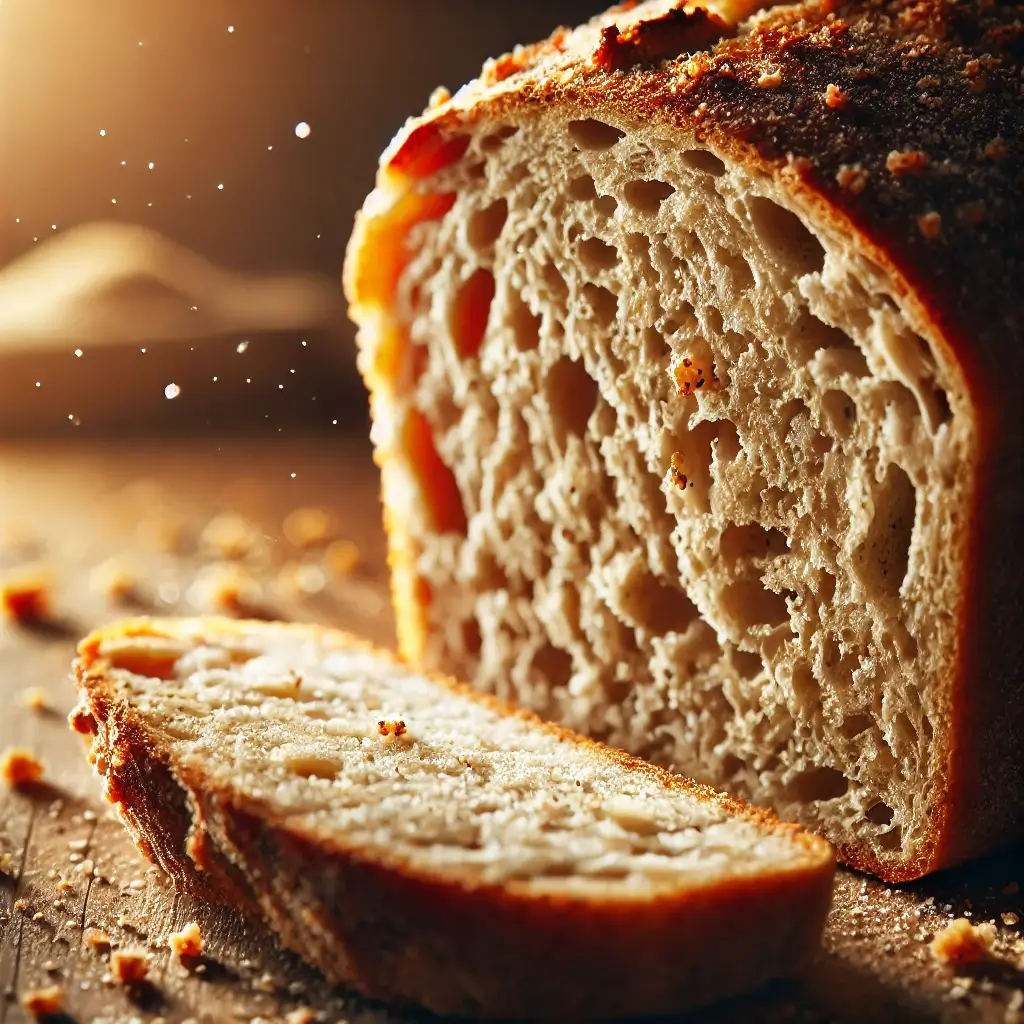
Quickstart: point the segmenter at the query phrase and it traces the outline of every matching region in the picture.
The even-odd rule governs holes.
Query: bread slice
[[[218,897],[262,914],[286,942],[331,978],[378,998],[421,1004],[436,1012],[489,1017],[580,1019],[679,1010],[728,996],[795,969],[818,942],[830,900],[834,858],[826,842],[705,788],[518,712],[444,679],[425,677],[347,635],[315,627],[202,619],[129,621],[97,632],[82,643],[75,671],[82,701],[72,724],[92,737],[90,757],[140,848],[188,891]]]
[[[387,152],[350,244],[345,279],[372,401],[402,654],[419,667],[447,671],[575,729],[720,787],[822,832],[849,863],[892,880],[909,879],[1024,836],[1024,636],[1020,393],[1024,358],[1024,105],[1020,101],[1022,4],[805,3],[737,22],[727,5],[630,4],[486,65],[480,78],[407,124]]]

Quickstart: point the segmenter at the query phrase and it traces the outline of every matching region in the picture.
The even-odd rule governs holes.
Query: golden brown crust
[[[438,681],[468,698],[512,714],[653,777],[666,785],[716,802],[767,830],[786,832],[811,854],[810,863],[769,876],[727,882],[652,899],[608,900],[542,896],[509,886],[470,884],[402,868],[378,856],[308,832],[236,792],[219,789],[197,769],[169,762],[164,739],[134,716],[129,705],[115,697],[98,648],[104,639],[177,632],[176,622],[138,620],[96,632],[81,645],[75,672],[83,702],[96,727],[91,758],[105,773],[108,792],[140,847],[189,891],[231,902],[268,919],[286,942],[331,977],[375,997],[424,1005],[436,1012],[474,1016],[608,1018],[698,1005],[791,971],[816,947],[831,898],[833,864],[827,844],[760,811],[748,811],[734,800],[549,725],[448,680]],[[363,643],[333,631],[212,619],[199,624],[208,635],[234,636],[270,629],[305,630],[338,645],[373,650]],[[202,866],[191,861],[188,834],[193,827],[204,837]],[[709,963],[717,951],[723,962]]]
[[[877,263],[965,380],[976,439],[966,490],[973,497],[946,538],[964,572],[955,658],[939,689],[945,692],[950,735],[935,739],[933,819],[915,859],[884,865],[858,844],[839,848],[846,862],[895,882],[913,878],[1024,837],[1024,628],[1024,601],[1018,581],[1024,566],[1017,531],[1024,514],[1020,401],[1024,351],[1024,315],[1019,291],[1024,271],[1024,5],[983,0],[861,0],[810,0],[754,18],[701,53],[660,51],[663,62],[604,60],[611,34],[628,24],[631,39],[664,15],[662,5],[645,18],[645,5],[622,5],[577,30],[487,64],[480,79],[400,132],[382,160],[381,182],[402,180],[405,147],[413,137],[439,151],[465,123],[511,120],[556,106],[600,117],[622,128],[655,126],[693,136],[757,174],[770,176],[817,219],[858,240],[861,252]],[[394,587],[401,651],[415,662],[422,648],[425,597],[414,591],[415,575],[401,509],[387,509],[391,543],[406,570]],[[363,254],[371,261],[363,221],[351,241],[345,283],[357,321],[368,297],[352,285]]]

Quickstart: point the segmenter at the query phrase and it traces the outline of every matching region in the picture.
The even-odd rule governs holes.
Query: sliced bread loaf
[[[346,635],[313,627],[212,620],[135,620],[102,630],[83,641],[75,671],[82,701],[71,722],[92,740],[90,758],[140,848],[188,891],[233,902],[263,916],[289,945],[334,979],[376,998],[421,1004],[437,1012],[477,1016],[578,1019],[681,1010],[719,999],[794,970],[818,942],[832,893],[833,857],[827,843],[707,789],[501,705],[447,680],[423,676]]]
[[[346,281],[374,411],[402,654],[417,666],[452,673],[563,724],[727,790],[823,832],[848,862],[892,880],[911,878],[1024,836],[1024,649],[1021,377],[1024,369],[1024,118],[1020,3],[813,2],[784,6],[739,23],[745,4],[656,2],[617,7],[580,28],[488,63],[479,79],[409,123],[388,150],[349,247]]]

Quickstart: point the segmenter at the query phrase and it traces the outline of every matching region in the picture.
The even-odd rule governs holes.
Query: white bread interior
[[[375,397],[375,440],[385,466],[385,494],[431,592],[422,660],[572,727],[802,821],[847,849],[863,847],[879,865],[908,861],[927,843],[935,779],[944,772],[962,578],[954,544],[964,517],[976,427],[961,372],[857,238],[750,168],[664,127],[614,124],[563,107],[470,124],[467,156],[428,182],[389,186],[457,194],[446,217],[414,227],[407,241],[411,256],[388,314],[415,343],[405,383]],[[465,532],[436,532],[416,469],[399,441],[402,423],[415,410],[425,415],[441,458],[454,475],[467,521]],[[359,339],[367,363],[380,340],[377,321],[366,315]],[[482,339],[463,335],[481,298],[490,303]],[[686,370],[674,373],[685,358],[704,371],[703,386]]]

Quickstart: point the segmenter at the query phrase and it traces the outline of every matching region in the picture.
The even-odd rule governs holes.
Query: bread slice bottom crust
[[[644,772],[656,771],[670,787],[705,796],[768,832],[786,832],[809,856],[777,871],[628,899],[527,892],[521,887],[456,881],[421,871],[402,871],[370,851],[346,847],[338,838],[315,834],[237,788],[219,785],[204,771],[175,757],[161,732],[146,724],[116,687],[100,649],[105,641],[134,636],[236,636],[277,629],[340,637],[312,627],[214,621],[183,623],[137,620],[103,629],[83,642],[74,672],[82,700],[71,725],[90,740],[90,760],[104,779],[107,793],[139,848],[189,894],[229,904],[269,923],[287,945],[333,980],[370,997],[461,1016],[548,1019],[600,1019],[683,1010],[704,1005],[793,972],[817,946],[830,903],[834,864],[828,844],[776,819],[580,738],[597,753]],[[445,680],[437,681],[472,700],[500,706]],[[573,736],[536,720],[536,728]],[[365,651],[361,642],[343,637],[344,642]]]

